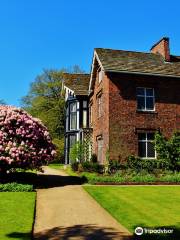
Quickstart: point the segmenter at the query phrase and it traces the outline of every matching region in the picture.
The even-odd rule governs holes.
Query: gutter
[[[122,73],[129,74],[142,75],[155,76],[166,77],[179,78],[180,80],[180,76],[170,75],[166,75],[153,73],[149,73],[135,72],[124,71],[122,70],[123,71],[119,70],[120,71],[116,70],[105,70],[105,72],[109,73],[107,72]]]

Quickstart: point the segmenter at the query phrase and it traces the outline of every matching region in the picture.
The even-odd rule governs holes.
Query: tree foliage
[[[73,163],[77,161],[81,163],[84,161],[85,146],[84,143],[82,143],[78,141],[71,147],[70,152],[70,157],[71,163]]]
[[[57,148],[57,160],[63,159],[64,149],[64,106],[65,108],[64,96],[62,87],[63,75],[64,72],[75,73],[81,73],[83,72],[78,65],[74,65],[68,69],[54,70],[44,70],[42,74],[36,77],[35,81],[31,83],[30,88],[28,94],[21,99],[22,107],[33,116],[39,118],[48,129],[53,139],[53,141]]]
[[[22,98],[22,106],[33,116],[38,118],[42,120],[42,121],[47,127],[52,137],[60,139],[63,135],[64,131],[64,98],[62,95],[62,89],[63,71],[44,70],[44,72],[36,78],[34,82],[31,84],[29,92],[26,96]]]
[[[170,139],[166,139],[161,133],[157,132],[155,135],[155,146],[157,153],[157,159],[161,168],[173,170],[173,171],[178,170],[179,172],[180,168],[180,132],[175,132]]]

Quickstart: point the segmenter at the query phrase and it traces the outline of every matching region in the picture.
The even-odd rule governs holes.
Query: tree
[[[63,91],[62,87],[63,75],[64,72],[73,72],[78,73],[83,72],[78,65],[76,65],[68,69],[54,70],[44,70],[42,74],[36,77],[35,82],[31,83],[29,92],[26,96],[22,98],[21,102],[23,108],[33,116],[41,119],[44,124],[48,129],[53,139],[54,144],[57,146],[57,151],[58,153],[57,158],[58,160],[62,158],[64,153],[63,149],[64,147],[64,107],[65,105]]]
[[[47,164],[48,162],[53,160],[56,153],[55,147],[52,143],[51,139],[46,127],[42,123],[41,121],[32,117],[26,112],[21,109],[13,107],[7,106],[0,106],[0,172],[4,172],[8,170],[13,168],[32,169],[40,169],[42,165]]]
[[[62,95],[62,85],[63,73],[62,71],[44,70],[43,74],[39,75],[31,85],[29,92],[26,96],[22,98],[22,104],[23,108],[29,112],[33,116],[41,119],[48,129],[52,137],[60,139],[63,135],[64,131],[64,99]]]

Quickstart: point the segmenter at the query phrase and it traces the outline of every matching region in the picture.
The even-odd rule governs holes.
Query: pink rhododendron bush
[[[40,169],[43,164],[47,164],[48,162],[53,160],[56,154],[55,148],[51,141],[51,139],[46,127],[42,123],[41,121],[32,117],[28,113],[21,109],[9,106],[0,106],[0,171],[5,171],[9,169],[15,168],[32,169]]]

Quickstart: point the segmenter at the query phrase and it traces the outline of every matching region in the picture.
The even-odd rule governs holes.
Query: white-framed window
[[[155,134],[153,133],[143,132],[145,133],[138,133],[138,153],[139,157],[144,158],[156,158],[156,153],[155,149],[154,138]]]
[[[86,128],[87,126],[87,110],[83,110],[83,128]]]
[[[77,105],[75,101],[74,103],[70,103],[70,130],[74,130],[77,129]]]
[[[102,81],[104,74],[104,72],[100,69],[99,68],[98,75],[98,82],[100,83]]]
[[[87,101],[83,100],[83,108],[87,108]]]
[[[97,111],[98,117],[99,119],[102,115],[102,94],[99,94],[97,97]]]
[[[138,87],[137,90],[137,110],[142,111],[154,111],[155,109],[155,97],[154,90],[155,89],[151,88]]]
[[[83,122],[82,121],[83,125],[83,128],[86,128],[87,127],[87,123],[88,117],[87,119],[88,109],[88,104],[86,100],[83,100],[83,110],[82,114]]]

